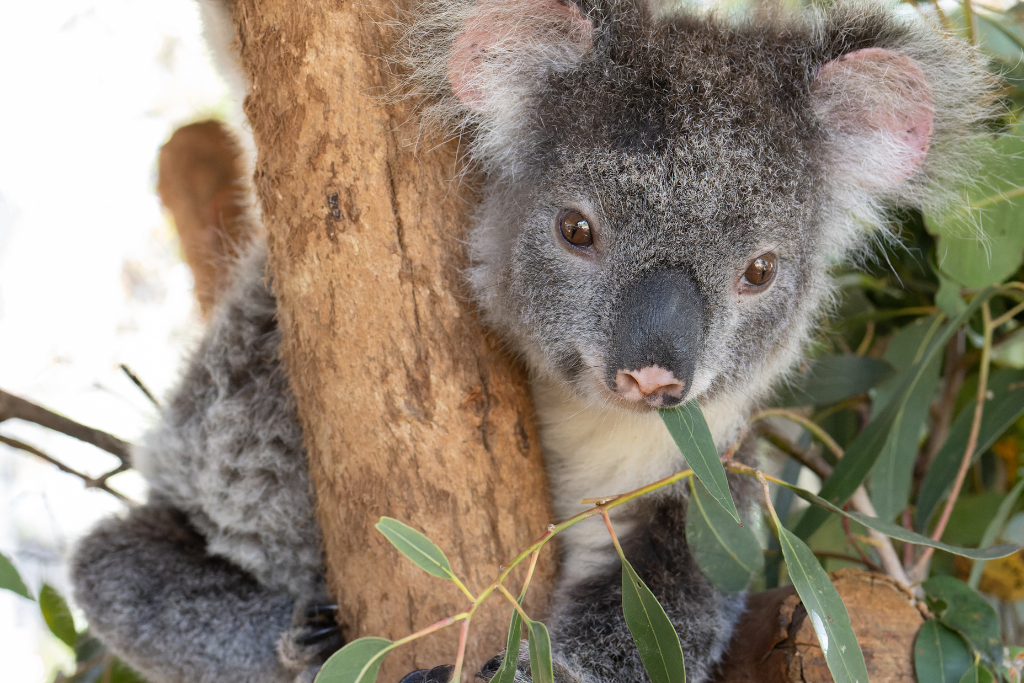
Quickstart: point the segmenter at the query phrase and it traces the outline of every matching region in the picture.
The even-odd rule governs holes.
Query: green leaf
[[[935,268],[935,273],[939,281],[939,288],[935,296],[935,302],[937,307],[950,318],[954,318],[962,313],[966,309],[967,304],[963,299],[960,293],[960,286],[955,282],[939,270]]]
[[[989,665],[998,666],[1002,661],[1002,644],[999,618],[994,608],[983,598],[965,583],[950,576],[936,576],[929,579],[922,584],[930,606],[941,623],[959,633],[982,657]]]
[[[146,683],[144,678],[121,660],[115,657],[109,662],[108,667],[107,678],[101,679],[108,683]]]
[[[514,609],[507,638],[505,654],[501,665],[491,680],[491,683],[514,683],[517,671],[521,637],[522,620],[518,610]]]
[[[995,679],[990,671],[980,664],[976,664],[967,670],[961,678],[959,683],[995,683]]]
[[[968,206],[958,206],[942,215],[926,215],[926,227],[937,239],[937,260],[939,268],[965,287],[978,288],[1002,282],[1020,267],[1024,251],[1024,169],[1018,159],[1024,151],[1024,138],[1014,135],[1007,135],[999,138],[994,144],[997,156],[986,160],[988,176],[967,191]]]
[[[724,508],[713,498],[701,482],[694,477],[690,479],[691,495],[686,517],[686,540],[700,569],[712,584],[727,593],[736,593],[746,588],[753,573],[760,570],[764,562],[763,554],[757,539],[749,527],[736,525]]]
[[[780,543],[787,566],[788,574],[807,612],[835,683],[868,683],[866,664],[850,622],[847,610],[833,584],[808,546],[794,534],[777,523]]]
[[[333,654],[325,663],[315,678],[314,683],[374,683],[384,657],[393,646],[392,641],[377,637],[364,637],[351,642]]]
[[[1006,524],[1009,517],[1012,512],[1021,493],[1024,489],[1024,477],[1022,477],[1001,502],[996,514],[987,527],[979,546],[981,548],[986,548],[991,546],[999,536]],[[985,565],[985,561],[977,560],[972,567],[968,581],[970,588],[977,590]]]
[[[871,498],[879,518],[891,521],[907,506],[911,488],[913,470],[918,451],[918,445],[922,426],[927,418],[932,399],[937,389],[942,361],[941,355],[936,355],[924,368],[920,379],[906,396],[906,402],[902,410],[898,412],[895,423],[883,450],[871,472]]]
[[[888,521],[855,512],[847,512],[807,490],[788,484],[782,484],[796,493],[797,495],[823,510],[823,514],[830,512],[844,516],[874,530],[896,539],[913,544],[931,547],[968,558],[990,560],[1008,556],[1020,550],[1019,546],[1007,544],[985,548],[964,548],[933,540],[925,536]]]
[[[620,555],[622,562],[622,602],[624,617],[651,683],[686,683],[685,667],[681,645],[677,632],[657,599],[636,573],[628,561]]]
[[[915,669],[918,683],[958,683],[966,672],[973,666],[974,660],[969,648],[961,637],[935,620],[929,620],[923,624],[915,640],[914,651]]]
[[[531,669],[531,682],[536,683],[553,683],[553,664],[550,637],[546,627],[542,622],[529,620],[527,624]]]
[[[44,619],[51,632],[58,638],[70,647],[74,648],[78,636],[70,610],[65,600],[58,591],[48,584],[43,584],[39,597],[39,606]]]
[[[420,568],[429,574],[444,579],[452,579],[456,578],[445,555],[432,541],[419,531],[393,518],[383,517],[374,527],[379,531],[404,555]]]
[[[864,356],[850,355],[834,355],[820,358],[812,362],[807,373],[794,384],[780,401],[780,405],[830,405],[867,391],[894,373],[893,367],[885,361]]]
[[[976,403],[976,399],[965,405],[951,426],[948,437],[936,455],[922,482],[916,503],[917,526],[920,531],[926,529],[930,518],[946,494],[952,484],[967,446]],[[1024,370],[1002,369],[993,374],[988,384],[989,396],[986,400],[976,449],[972,455],[972,462],[992,446],[1005,431],[1024,414]]]
[[[676,408],[659,411],[665,424],[690,467],[712,495],[738,524],[742,523],[728,486],[725,472],[708,426],[699,407],[693,400]]]
[[[33,599],[32,595],[24,583],[19,573],[8,558],[0,552],[0,589],[6,589],[31,600]]]
[[[821,490],[821,497],[834,504],[843,505],[861,484],[876,462],[894,428],[899,422],[908,398],[924,374],[927,367],[952,336],[983,303],[991,298],[996,289],[989,288],[976,295],[965,311],[936,334],[918,361],[903,375],[894,392],[894,397],[880,413],[852,442]],[[824,511],[811,508],[802,516],[795,532],[803,538],[809,537],[827,517]]]

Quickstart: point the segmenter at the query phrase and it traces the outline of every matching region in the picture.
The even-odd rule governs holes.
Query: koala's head
[[[705,16],[660,16],[630,2],[589,8],[553,0],[482,0],[460,11],[443,63],[449,106],[475,125],[472,155],[486,174],[483,201],[471,231],[471,285],[487,320],[510,339],[535,370],[597,401],[642,410],[728,394],[762,395],[798,359],[830,286],[827,271],[880,227],[883,204],[926,200],[928,188],[954,171],[931,160],[964,140],[981,112],[979,97],[989,85],[969,50],[919,24],[897,21],[887,11],[842,9],[798,20],[730,24]]]

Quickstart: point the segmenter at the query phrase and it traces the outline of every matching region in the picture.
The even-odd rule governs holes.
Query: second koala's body
[[[855,251],[882,222],[882,205],[932,202],[931,188],[963,171],[955,166],[972,134],[988,82],[972,52],[920,23],[898,20],[887,9],[838,6],[821,15],[742,24],[686,14],[672,15],[632,1],[482,0],[474,4],[437,4],[410,33],[413,86],[428,95],[428,117],[473,128],[470,156],[487,177],[471,235],[470,287],[487,323],[501,332],[529,366],[556,511],[561,518],[579,511],[581,498],[633,489],[686,467],[654,409],[696,399],[721,451],[733,444],[754,407],[798,359],[831,288],[828,267]],[[83,542],[75,561],[76,594],[97,632],[155,683],[276,680],[309,675],[330,648],[305,621],[305,606],[323,599],[319,544],[297,428],[276,358],[273,300],[258,280],[259,254],[250,257],[157,432],[146,443],[160,464],[147,471],[155,492],[146,507],[106,523]],[[638,571],[665,607],[683,642],[689,681],[708,681],[723,654],[744,601],[715,591],[696,567],[685,542],[685,492],[681,486],[621,508],[612,518]],[[567,531],[552,630],[559,683],[638,683],[647,679],[621,615],[618,562],[603,529],[581,524]],[[410,682],[444,675],[417,672]]]

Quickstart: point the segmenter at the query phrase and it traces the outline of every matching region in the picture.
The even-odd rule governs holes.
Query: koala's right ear
[[[448,66],[448,80],[453,92],[463,105],[474,111],[483,112],[505,108],[503,104],[521,98],[519,91],[526,82],[548,69],[560,70],[574,66],[592,46],[594,25],[572,2],[556,0],[479,0],[466,15],[455,38]]]

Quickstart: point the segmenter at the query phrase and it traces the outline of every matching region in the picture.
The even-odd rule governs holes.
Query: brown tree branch
[[[14,439],[0,435],[0,442],[9,446],[29,453],[55,466],[62,471],[77,477],[84,481],[86,488],[95,488],[105,491],[127,504],[133,504],[136,502],[107,486],[107,480],[114,475],[130,468],[124,462],[116,469],[103,475],[98,478],[94,478],[73,468],[30,445]]]
[[[83,425],[50,410],[0,389],[0,422],[10,419],[18,419],[34,423],[90,444],[119,458],[124,466],[131,467],[129,443],[100,430]]]

